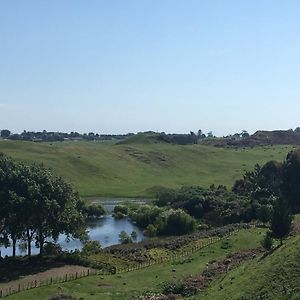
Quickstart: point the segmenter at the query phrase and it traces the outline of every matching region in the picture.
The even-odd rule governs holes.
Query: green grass
[[[196,145],[189,145],[185,146],[162,143],[136,143],[116,145],[112,143],[88,142],[39,143],[15,141],[0,141],[0,151],[17,159],[29,163],[40,162],[53,169],[72,183],[82,196],[143,197],[151,197],[160,186],[175,188],[185,185],[200,185],[206,187],[212,184],[222,184],[230,187],[236,179],[240,178],[245,171],[252,169],[256,163],[262,164],[272,159],[283,160],[287,153],[294,147],[290,146],[259,147],[252,149],[222,149],[208,146]]]
[[[79,298],[82,297],[86,300],[96,299],[109,300],[118,300],[133,299],[133,296],[137,296],[147,290],[155,291],[159,291],[163,281],[178,280],[188,275],[200,273],[206,267],[206,263],[215,259],[221,259],[226,256],[229,252],[234,252],[243,249],[253,248],[258,246],[262,238],[264,230],[260,229],[253,229],[249,230],[243,230],[234,235],[229,238],[229,243],[230,247],[226,249],[221,248],[223,241],[218,242],[195,253],[191,257],[190,262],[179,264],[175,262],[171,262],[153,266],[143,269],[119,275],[105,276],[93,276],[66,283],[57,284],[23,292],[8,297],[8,299],[14,300],[19,299],[25,300],[46,299],[61,291]]]
[[[235,299],[258,299],[300,299],[300,236],[288,239],[285,244],[263,259],[257,258],[242,265],[236,269],[231,271],[224,277],[213,283],[207,291],[198,295],[194,299],[208,300],[212,299],[216,300]],[[259,298],[260,295],[264,295],[264,298]],[[222,289],[219,288],[222,284]]]

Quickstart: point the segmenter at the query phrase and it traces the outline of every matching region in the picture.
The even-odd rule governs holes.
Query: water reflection
[[[137,234],[137,242],[141,241],[144,238],[142,230],[133,224],[130,220],[124,219],[117,220],[112,217],[111,213],[115,205],[121,201],[119,200],[110,200],[109,202],[105,202],[103,205],[110,214],[100,219],[88,222],[88,227],[87,229],[91,240],[95,240],[99,241],[102,247],[107,247],[115,244],[119,244],[119,233],[123,230],[130,235],[134,229]],[[69,251],[82,248],[82,243],[78,240],[74,240],[66,241],[66,235],[60,235],[58,242],[64,250]],[[6,248],[0,247],[2,258],[6,255],[11,256],[12,254],[12,248],[10,247]],[[34,243],[32,243],[32,254],[38,254],[40,250],[36,248]],[[17,255],[23,255],[27,254],[18,249],[17,250]]]

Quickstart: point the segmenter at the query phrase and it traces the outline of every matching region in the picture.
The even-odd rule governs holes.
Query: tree
[[[258,219],[264,223],[266,223],[270,221],[272,217],[273,207],[270,205],[262,205],[258,210]]]
[[[281,189],[284,196],[287,200],[293,213],[295,214],[300,213],[300,183],[299,185],[300,179],[300,152],[298,149],[297,151],[293,151],[289,153],[286,160],[283,165],[282,178],[282,182]]]
[[[99,218],[104,215],[106,214],[106,212],[103,206],[99,204],[94,204],[87,206],[85,210],[88,218]]]
[[[101,243],[100,245],[99,241],[89,241],[85,242],[83,247],[82,249],[82,253],[86,255],[90,255],[99,253],[101,250]]]
[[[262,245],[267,251],[271,250],[271,249],[273,245],[272,233],[269,231],[268,231],[265,236],[263,240],[262,241]]]
[[[136,241],[137,239],[137,233],[134,229],[131,233],[131,235],[130,235],[133,241]]]
[[[246,138],[250,136],[248,132],[245,130],[243,130],[241,134],[242,138]]]
[[[28,255],[31,255],[31,242],[34,238],[37,246],[40,248],[40,254],[43,254],[44,245],[47,238],[51,238],[55,241],[62,232],[68,237],[81,238],[85,237],[85,216],[84,205],[77,193],[73,191],[72,187],[61,178],[56,176],[49,170],[40,165],[26,166],[22,164],[14,162],[12,159],[0,154],[0,233],[3,238],[10,237],[12,241],[14,255],[17,240],[21,238],[27,240]]]
[[[272,236],[275,238],[280,239],[280,242],[282,246],[283,240],[286,236],[287,237],[291,229],[292,217],[290,213],[287,201],[283,198],[277,198],[274,204],[273,213],[273,214],[271,222],[271,226]]]
[[[1,130],[1,134],[0,134],[2,138],[6,138],[10,136],[11,135],[11,131],[7,129],[3,129],[5,130]]]
[[[120,232],[119,236],[119,240],[121,244],[125,244],[132,243],[133,241],[131,237],[130,237],[124,230]]]

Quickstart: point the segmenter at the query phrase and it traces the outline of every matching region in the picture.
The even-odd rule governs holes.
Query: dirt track
[[[51,278],[55,279],[59,277],[63,277],[67,275],[71,274],[75,275],[77,271],[78,275],[84,272],[87,273],[89,269],[85,267],[73,265],[66,265],[64,266],[50,269],[46,271],[34,274],[35,275],[27,275],[19,279],[5,283],[0,283],[0,289],[4,290],[8,288],[10,288],[13,290],[18,290],[19,286],[24,287],[36,281],[38,285],[41,281],[51,280]]]

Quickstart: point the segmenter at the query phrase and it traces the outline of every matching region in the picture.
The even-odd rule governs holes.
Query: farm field
[[[253,168],[256,163],[262,164],[270,160],[283,160],[287,154],[295,146],[274,146],[239,149],[227,148],[218,148],[210,146],[196,145],[175,145],[164,143],[152,143],[148,140],[121,144],[117,144],[110,142],[70,142],[38,143],[18,141],[11,141],[1,140],[0,145],[0,151],[18,160],[28,163],[42,163],[70,181],[83,197],[101,196],[108,197],[153,197],[156,191],[162,187],[176,188],[185,185],[198,185],[207,187],[214,183],[231,187],[235,180],[241,177],[244,172]]]

